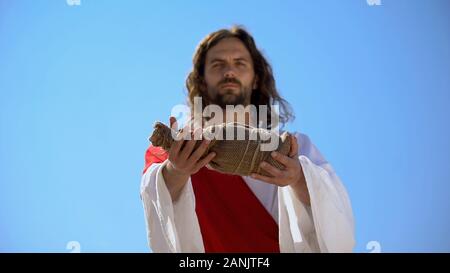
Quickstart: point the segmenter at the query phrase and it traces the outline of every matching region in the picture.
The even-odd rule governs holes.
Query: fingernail
[[[267,164],[264,162],[263,161],[260,165],[261,167],[265,167]]]
[[[277,152],[273,152],[271,153],[272,157],[275,157],[279,154]]]

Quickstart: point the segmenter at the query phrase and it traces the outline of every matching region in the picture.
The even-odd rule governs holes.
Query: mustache
[[[226,83],[230,83],[239,84],[237,85],[242,86],[241,82],[237,79],[233,78],[227,78],[223,79],[222,81],[220,81],[218,85],[220,86],[221,85],[228,84]]]

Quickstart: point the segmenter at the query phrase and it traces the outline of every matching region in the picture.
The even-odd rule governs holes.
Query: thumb
[[[171,116],[169,120],[170,124],[170,128],[176,131],[178,130],[178,126],[177,121],[175,117]]]
[[[297,138],[293,135],[291,135],[291,145],[288,157],[294,158],[298,157],[298,147],[299,149]]]

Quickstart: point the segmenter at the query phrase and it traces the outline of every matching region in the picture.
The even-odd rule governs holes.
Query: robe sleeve
[[[299,159],[302,167],[310,197],[311,205],[305,205],[298,199],[291,187],[280,187],[278,192],[280,252],[351,252],[355,244],[354,235],[354,224],[350,201],[347,193],[342,183],[331,166],[324,158],[307,136],[303,134],[296,134],[299,144]]]
[[[183,189],[177,201],[173,203],[162,174],[162,168],[167,164],[167,160],[158,160],[150,164],[146,161],[146,169],[141,180],[140,194],[144,210],[147,231],[148,243],[153,252],[177,253],[178,252],[204,252],[204,248],[197,216],[195,212],[195,198],[190,177]]]

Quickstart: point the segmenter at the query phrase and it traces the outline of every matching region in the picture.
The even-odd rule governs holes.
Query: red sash
[[[279,252],[278,229],[278,225],[257,198],[242,178],[241,176],[223,174],[216,171],[210,170],[204,167],[199,171],[191,176],[192,184],[196,200],[196,212],[199,222],[203,240],[205,252]],[[146,160],[144,172],[152,163],[160,163],[167,159],[167,152],[158,147],[150,146],[146,153]]]

